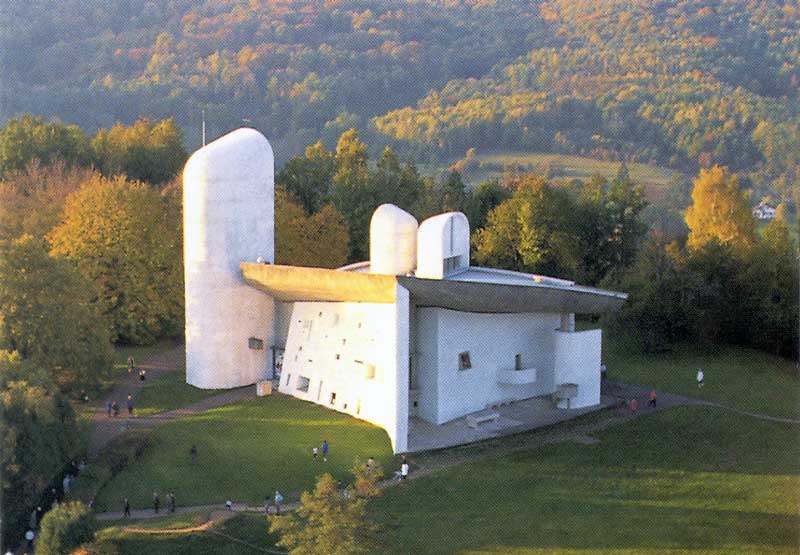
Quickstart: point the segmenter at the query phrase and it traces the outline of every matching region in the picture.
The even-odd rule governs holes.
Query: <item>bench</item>
[[[466,416],[466,422],[469,427],[475,429],[482,423],[489,422],[497,421],[500,417],[499,413],[493,412],[477,415],[470,415]]]

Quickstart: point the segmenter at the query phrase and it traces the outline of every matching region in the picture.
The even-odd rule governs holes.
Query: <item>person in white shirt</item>
[[[703,369],[698,369],[696,380],[697,378],[698,388],[702,388],[704,384],[704,374],[702,370]]]
[[[403,462],[401,466],[401,472],[400,479],[403,480],[407,479],[409,471],[409,466],[407,462]]]

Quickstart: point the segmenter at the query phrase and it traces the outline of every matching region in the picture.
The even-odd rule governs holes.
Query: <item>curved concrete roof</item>
[[[374,274],[356,271],[348,271],[248,263],[241,263],[240,267],[245,282],[283,301],[395,302],[398,284],[409,291],[411,303],[420,306],[432,306],[470,312],[495,313],[549,312],[562,313],[597,314],[617,310],[628,296],[623,293],[575,285],[563,280],[530,279],[526,282],[515,276],[515,282],[504,282],[470,279],[470,273],[490,272],[494,270],[474,267],[452,279],[446,280]],[[524,277],[528,275],[512,272]]]

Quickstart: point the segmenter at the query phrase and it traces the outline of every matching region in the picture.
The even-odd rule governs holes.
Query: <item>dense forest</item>
[[[143,117],[158,119],[173,117],[185,131],[188,151],[199,145],[201,113],[204,109],[211,138],[246,122],[269,135],[282,162],[320,137],[331,147],[342,132],[355,126],[370,145],[391,142],[403,156],[412,155],[418,162],[462,156],[467,149],[575,153],[602,159],[654,162],[694,174],[701,167],[723,164],[740,173],[746,187],[756,189],[755,202],[765,193],[791,201],[798,186],[800,53],[800,5],[797,1],[705,0],[699,2],[562,0],[513,2],[432,0],[422,2],[289,0],[209,1],[174,0],[91,3],[68,0],[54,4],[7,2],[0,26],[3,80],[0,86],[0,122],[24,113],[54,116],[90,131]]]

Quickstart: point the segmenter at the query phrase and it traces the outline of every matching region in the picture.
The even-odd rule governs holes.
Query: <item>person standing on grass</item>
[[[129,416],[133,416],[134,408],[133,400],[132,399],[132,395],[129,393],[127,396],[127,406],[128,414]]]
[[[406,460],[403,460],[402,464],[401,465],[400,476],[400,480],[405,480],[408,478],[409,470],[409,465]]]
[[[173,513],[175,512],[175,498],[174,493],[170,492],[168,495],[168,512]]]
[[[153,501],[154,513],[157,514],[159,513],[160,501],[159,497],[156,491],[153,494]]]
[[[696,378],[698,384],[698,388],[702,388],[704,384],[704,374],[702,370],[703,369],[698,369],[697,375]]]
[[[131,515],[130,505],[129,500],[130,499],[126,498],[124,500],[124,511],[123,516],[126,517],[130,517]]]
[[[139,377],[140,381],[144,382],[146,379],[146,370],[142,368],[139,372]]]
[[[111,399],[108,399],[106,403],[106,406],[107,416],[110,417],[112,416],[112,403]]]
[[[321,447],[323,459],[323,461],[327,462],[327,458],[329,450],[329,445],[327,441],[328,440],[324,440]]]
[[[650,399],[649,397],[648,405],[654,408],[656,407],[657,399],[657,394],[655,390],[653,389],[650,394]]]
[[[314,459],[317,459],[318,455],[318,449],[315,445],[312,449],[312,455]]]
[[[233,503],[230,499],[226,501],[226,510],[228,511],[232,511]]]
[[[276,509],[276,515],[280,515],[280,506],[284,499],[283,495],[277,490],[276,490],[274,498]]]
[[[113,416],[116,417],[119,415],[119,408],[118,404],[116,400],[115,399],[112,403],[112,406]]]
[[[134,358],[130,354],[127,360],[128,368],[128,373],[131,374],[133,370],[134,366]]]
[[[196,445],[192,445],[192,446],[190,450],[191,462],[192,465],[196,465],[198,456],[198,451]]]

